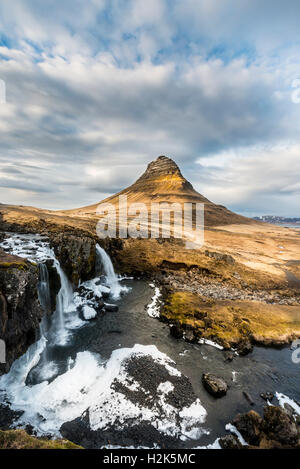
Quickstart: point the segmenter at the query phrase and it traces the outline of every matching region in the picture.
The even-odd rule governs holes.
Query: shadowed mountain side
[[[118,206],[120,196],[127,195],[127,204],[138,203],[144,203],[149,211],[152,203],[179,203],[182,205],[185,203],[204,203],[205,207],[204,218],[206,226],[213,226],[235,224],[253,224],[255,221],[232,212],[222,205],[217,205],[213,203],[196,191],[191,184],[185,179],[176,163],[171,159],[165,156],[160,156],[150,163],[144,173],[137,181],[127,188],[114,195],[109,197],[101,202],[88,206],[77,209],[64,211],[63,213],[86,217],[95,215],[97,208],[100,203],[109,203]]]

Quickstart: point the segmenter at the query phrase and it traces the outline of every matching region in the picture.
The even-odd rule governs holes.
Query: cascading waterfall
[[[40,263],[39,266],[39,277],[38,295],[40,303],[43,309],[46,313],[49,313],[51,309],[50,293],[49,276],[47,266],[45,263]]]
[[[61,283],[61,287],[56,299],[56,310],[51,319],[52,326],[49,332],[49,317],[44,316],[43,320],[40,327],[40,336],[49,339],[48,335],[51,334],[51,342],[61,345],[66,345],[68,333],[65,321],[65,316],[67,317],[68,325],[71,329],[78,324],[78,316],[76,312],[76,307],[72,305],[73,293],[72,287],[59,262],[55,255],[54,251],[49,247],[49,243],[44,237],[40,237],[36,235],[23,235],[13,234],[2,243],[3,248],[14,254],[39,264],[39,276],[38,295],[43,310],[47,313],[51,313],[51,301],[48,269],[45,260],[51,260],[60,278]]]
[[[111,380],[112,371],[118,373],[119,359],[106,371],[101,359],[87,351],[73,355],[69,355],[70,351],[74,345],[70,331],[85,324],[79,317],[79,305],[85,302],[86,298],[78,293],[73,293],[72,286],[48,243],[31,237],[27,239],[25,235],[20,239],[13,236],[6,241],[11,251],[34,262],[38,262],[40,273],[38,291],[40,302],[46,313],[51,309],[49,275],[45,261],[50,259],[60,278],[61,286],[56,299],[56,309],[53,315],[45,314],[40,324],[40,339],[29,347],[26,353],[14,362],[9,373],[0,378],[0,401],[9,400],[12,409],[24,411],[19,423],[23,425],[29,422],[41,433],[51,433],[59,436],[59,428],[61,424],[81,414],[90,404],[95,402],[102,391],[109,392],[109,384]],[[109,256],[101,247],[97,245],[97,260],[101,263],[106,285],[110,290],[110,296],[117,299],[121,292],[127,290],[127,286],[121,286]],[[105,289],[104,285],[99,284],[99,277],[87,282],[82,285],[94,292],[94,298],[97,300]],[[132,353],[125,349],[124,354]],[[65,351],[60,347],[66,345]],[[88,391],[83,392],[84,385]]]
[[[119,279],[114,270],[112,262],[109,256],[103,248],[97,244],[96,247],[96,252],[99,261],[103,267],[104,272],[106,279],[106,283],[110,290],[111,296],[115,299],[119,298],[121,292],[127,289],[120,285]]]
[[[56,344],[60,345],[64,345],[67,343],[68,333],[65,322],[65,313],[68,309],[73,299],[73,290],[71,285],[59,262],[53,254],[54,266],[60,278],[61,283],[61,287],[59,291],[56,300],[55,323],[55,328],[56,336],[55,340]]]

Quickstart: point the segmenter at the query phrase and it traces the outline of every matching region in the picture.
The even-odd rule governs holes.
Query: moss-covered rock
[[[161,319],[169,323],[175,324],[184,331],[192,329],[196,337],[213,340],[226,348],[238,347],[240,353],[245,354],[251,352],[253,343],[278,346],[288,343],[300,335],[300,306],[294,306],[270,304],[256,301],[230,300],[216,300],[186,291],[175,291],[166,294],[164,305],[161,312]]]
[[[67,440],[60,439],[56,440],[50,440],[38,438],[29,435],[23,430],[15,430],[1,431],[0,429],[0,449],[83,449],[83,448]]]

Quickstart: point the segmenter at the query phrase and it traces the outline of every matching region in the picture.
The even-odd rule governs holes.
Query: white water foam
[[[292,399],[282,393],[275,392],[277,393],[275,395],[278,401],[280,406],[283,408],[285,407],[285,404],[287,404],[291,407],[292,407],[295,413],[295,414],[300,415],[300,406]]]
[[[202,338],[203,339],[199,339],[198,343],[201,344],[209,345],[214,347],[220,350],[223,350],[224,348],[224,347],[211,340]]]
[[[248,444],[242,436],[235,426],[229,423],[229,424],[226,425],[225,428],[227,430],[231,433],[237,436],[237,437],[239,441],[242,445],[243,446],[248,446]]]
[[[149,284],[153,289],[154,287],[154,294],[150,303],[150,304],[147,305],[147,313],[150,317],[154,318],[158,318],[160,315],[160,300],[161,294],[160,289],[153,284]]]
[[[195,449],[201,449],[205,450],[208,449],[206,450],[213,449],[222,449],[219,442],[219,438],[217,438],[213,443],[206,446],[199,446],[192,448]]]
[[[201,427],[206,417],[206,412],[198,398],[190,407],[182,409],[179,413],[180,421],[178,425],[178,409],[164,402],[164,395],[172,390],[170,384],[162,383],[159,387],[160,399],[159,404],[163,406],[163,411],[155,405],[151,409],[139,406],[130,401],[122,394],[114,390],[111,386],[115,378],[120,382],[126,384],[128,376],[123,363],[134,355],[149,355],[156,361],[164,366],[175,375],[180,375],[179,371],[174,367],[174,363],[154,346],[136,345],[132,348],[125,348],[114,351],[107,362],[103,362],[99,356],[88,352],[78,352],[74,365],[67,371],[50,382],[46,381],[32,386],[25,385],[26,377],[33,364],[37,363],[41,349],[35,350],[33,354],[35,359],[28,364],[24,363],[25,355],[15,362],[10,372],[0,378],[0,389],[5,389],[7,397],[10,401],[12,409],[26,411],[20,418],[20,423],[24,425],[29,423],[35,427],[40,435],[48,433],[59,436],[59,429],[63,422],[72,420],[81,415],[88,407],[91,430],[105,429],[110,424],[122,427],[130,419],[147,422],[163,433],[183,439],[192,438],[197,438],[206,431]]]

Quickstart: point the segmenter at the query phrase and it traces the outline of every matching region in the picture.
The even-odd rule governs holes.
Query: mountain
[[[190,182],[185,179],[178,166],[172,159],[165,156],[159,156],[156,160],[152,161],[148,166],[146,170],[132,185],[116,194],[109,197],[101,202],[111,203],[117,205],[120,195],[127,195],[128,204],[135,203],[144,203],[148,208],[153,202],[160,203],[166,202],[169,203],[205,203],[205,226],[211,226],[237,224],[253,224],[255,221],[234,213],[229,210],[224,206],[215,204],[196,191]],[[78,209],[63,212],[83,217],[95,215],[98,206],[100,202]]]

